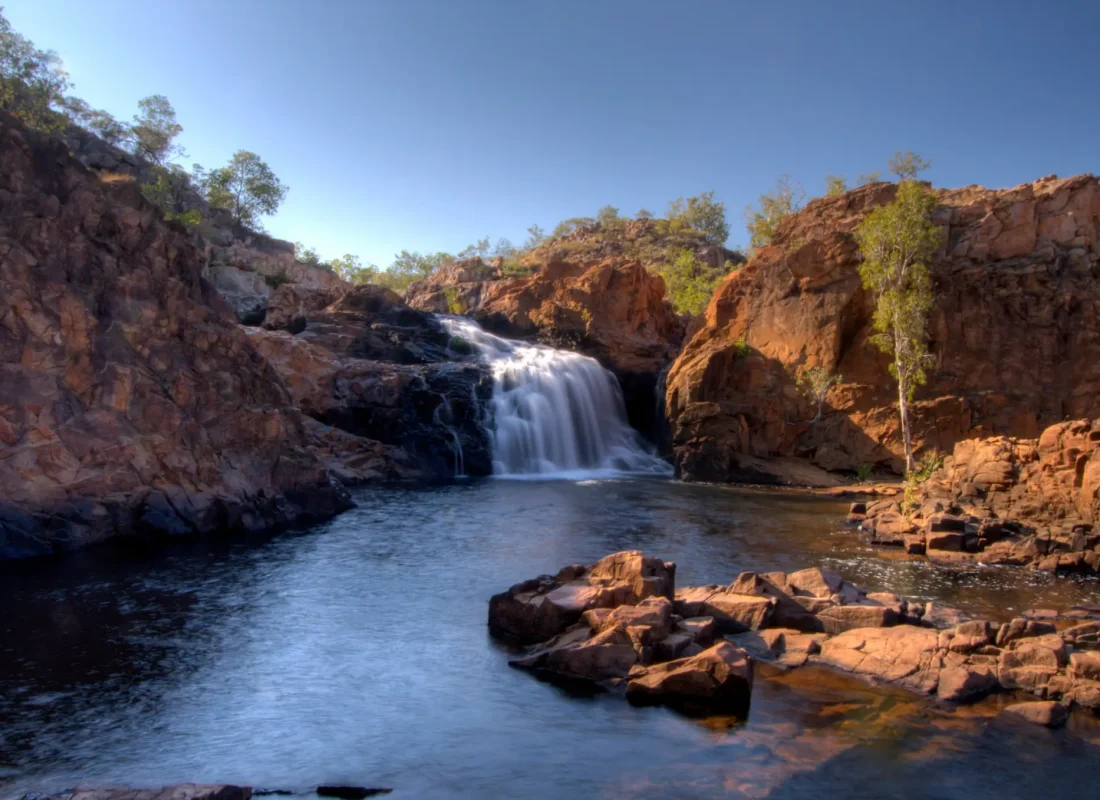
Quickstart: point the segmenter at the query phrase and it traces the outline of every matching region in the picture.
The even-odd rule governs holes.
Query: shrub
[[[465,304],[459,296],[457,287],[451,286],[445,289],[444,292],[448,313],[454,315],[462,315],[465,311]]]
[[[841,175],[830,175],[826,177],[826,196],[833,196],[842,194],[848,190],[848,186],[845,178]]]
[[[797,384],[806,396],[817,404],[817,414],[811,422],[815,424],[822,418],[824,400],[830,390],[842,381],[842,376],[838,374],[833,374],[826,368],[818,366],[800,369],[797,375]]]
[[[857,466],[855,471],[857,482],[862,484],[870,482],[872,479],[874,474],[874,470],[872,466],[864,463]]]
[[[671,230],[675,224],[675,231],[687,228],[703,232],[706,242],[717,245],[724,245],[729,235],[724,203],[715,201],[713,191],[709,191],[687,198],[680,197],[670,203],[667,214]]]
[[[746,227],[750,236],[750,247],[757,248],[770,244],[784,218],[800,210],[805,193],[801,186],[791,184],[787,175],[778,178],[776,190],[771,193],[760,195],[757,210],[747,206],[745,213]]]
[[[664,279],[666,286],[666,295],[673,308],[682,313],[697,315],[705,310],[716,287],[726,273],[721,269],[712,268],[706,263],[696,258],[693,251],[681,248],[658,272]]]

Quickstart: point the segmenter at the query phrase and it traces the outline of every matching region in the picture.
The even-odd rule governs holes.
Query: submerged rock
[[[1069,714],[1065,705],[1052,701],[1036,701],[1009,705],[1002,710],[1000,715],[1005,718],[1024,720],[1033,724],[1054,728],[1062,727],[1066,724]]]

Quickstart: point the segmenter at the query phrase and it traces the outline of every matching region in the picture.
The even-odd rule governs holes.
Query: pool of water
[[[781,674],[760,668],[748,720],[690,720],[663,709],[633,708],[616,696],[579,699],[507,667],[508,654],[486,632],[487,598],[517,581],[622,549],[639,548],[678,562],[677,584],[731,581],[741,569],[786,570],[824,564],[863,586],[944,601],[1002,619],[1028,607],[1061,607],[1100,600],[1100,584],[1011,569],[942,570],[867,545],[842,523],[847,504],[806,495],[681,484],[661,480],[608,479],[583,481],[479,481],[426,490],[383,488],[358,490],[357,508],[315,529],[270,538],[190,541],[149,549],[98,547],[56,561],[0,565],[0,799],[87,782],[150,786],[186,781],[223,781],[298,791],[323,782],[391,786],[395,797],[807,797],[1005,797],[1040,791],[1092,793],[1100,780],[1100,728],[1078,713],[1065,731],[1021,729],[990,720],[997,703],[947,710],[817,669]]]

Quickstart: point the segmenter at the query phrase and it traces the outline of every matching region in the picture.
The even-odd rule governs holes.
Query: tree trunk
[[[898,384],[899,390],[899,410],[906,466],[906,473],[911,472],[914,467],[909,419],[909,413],[905,380],[901,377],[902,373],[899,368],[898,374],[899,374]]]

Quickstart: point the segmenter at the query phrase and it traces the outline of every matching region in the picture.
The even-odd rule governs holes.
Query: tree
[[[295,248],[295,259],[300,262],[310,266],[320,268],[323,262],[317,251],[311,247],[306,247],[302,242],[296,242],[294,246]]]
[[[800,210],[805,193],[800,185],[790,183],[788,175],[783,175],[777,181],[777,186],[774,192],[759,196],[758,208],[747,207],[745,213],[746,226],[750,236],[750,248],[757,248],[770,244],[778,229],[779,225],[784,218]]]
[[[702,232],[706,241],[716,245],[724,245],[729,235],[724,203],[715,201],[713,191],[708,191],[696,196],[685,198],[681,197],[669,203],[667,215],[670,223],[677,222],[686,227]]]
[[[726,262],[725,269],[712,267],[707,263],[697,258],[691,249],[681,249],[671,254],[675,256],[658,271],[665,281],[667,298],[676,311],[693,315],[701,314],[708,305],[716,287],[732,266],[731,262]]]
[[[509,239],[502,237],[498,239],[491,252],[492,256],[498,258],[509,258],[516,255],[516,249],[512,244]]]
[[[202,220],[201,212],[194,208],[187,208],[189,195],[193,197],[194,193],[189,176],[182,168],[174,165],[170,167],[154,166],[153,171],[154,182],[142,184],[140,188],[143,196],[160,210],[166,220],[179,222],[189,226],[198,225]]]
[[[898,177],[899,182],[915,180],[919,173],[931,167],[931,163],[911,151],[907,151],[903,153],[899,151],[887,161],[890,171]]]
[[[252,228],[259,227],[259,216],[274,214],[286,195],[289,188],[280,182],[268,165],[256,154],[242,150],[236,152],[227,165],[211,172],[205,178],[206,197],[212,207],[229,212],[237,224]]]
[[[930,219],[936,204],[935,196],[913,180],[900,183],[895,201],[875,209],[860,223],[855,235],[863,259],[859,269],[864,287],[871,291],[876,301],[873,323],[877,333],[872,340],[879,349],[892,357],[890,372],[898,383],[899,411],[907,472],[913,469],[912,439],[909,418],[909,406],[917,387],[925,383],[932,359],[927,346],[927,322],[933,299],[929,261],[942,242],[942,232]]]
[[[528,238],[524,244],[523,249],[528,250],[532,249],[542,243],[546,238],[546,232],[537,224],[532,224],[527,230]]]
[[[822,418],[824,399],[831,389],[842,382],[842,376],[838,374],[831,374],[828,369],[820,366],[801,369],[797,374],[797,383],[800,389],[812,400],[817,403],[817,414],[811,422],[815,424]]]
[[[857,183],[858,186],[864,186],[873,183],[877,183],[881,181],[880,171],[876,170],[870,172],[861,174],[858,176]]]
[[[828,175],[826,178],[826,196],[833,196],[841,194],[849,190],[845,177],[841,175]]]
[[[458,258],[486,257],[490,249],[490,238],[487,236],[468,246],[458,253]]]
[[[380,272],[374,265],[363,265],[359,257],[352,254],[346,254],[342,257],[335,258],[325,266],[346,281],[356,284],[372,283],[376,281]]]
[[[619,209],[610,205],[606,205],[597,212],[596,220],[603,226],[606,227],[619,221]]]
[[[183,148],[173,142],[184,128],[177,122],[174,108],[164,95],[153,95],[138,101],[139,113],[134,116],[131,131],[134,153],[159,165],[163,165],[176,157],[185,155]]]
[[[68,75],[63,68],[60,59],[55,52],[36,48],[32,42],[14,30],[0,8],[0,108],[17,116],[27,127],[47,133],[61,132],[69,122],[62,110],[66,90],[71,87]]]
[[[648,210],[644,208],[635,213],[635,218],[639,220],[650,219],[653,217],[653,213]]]

